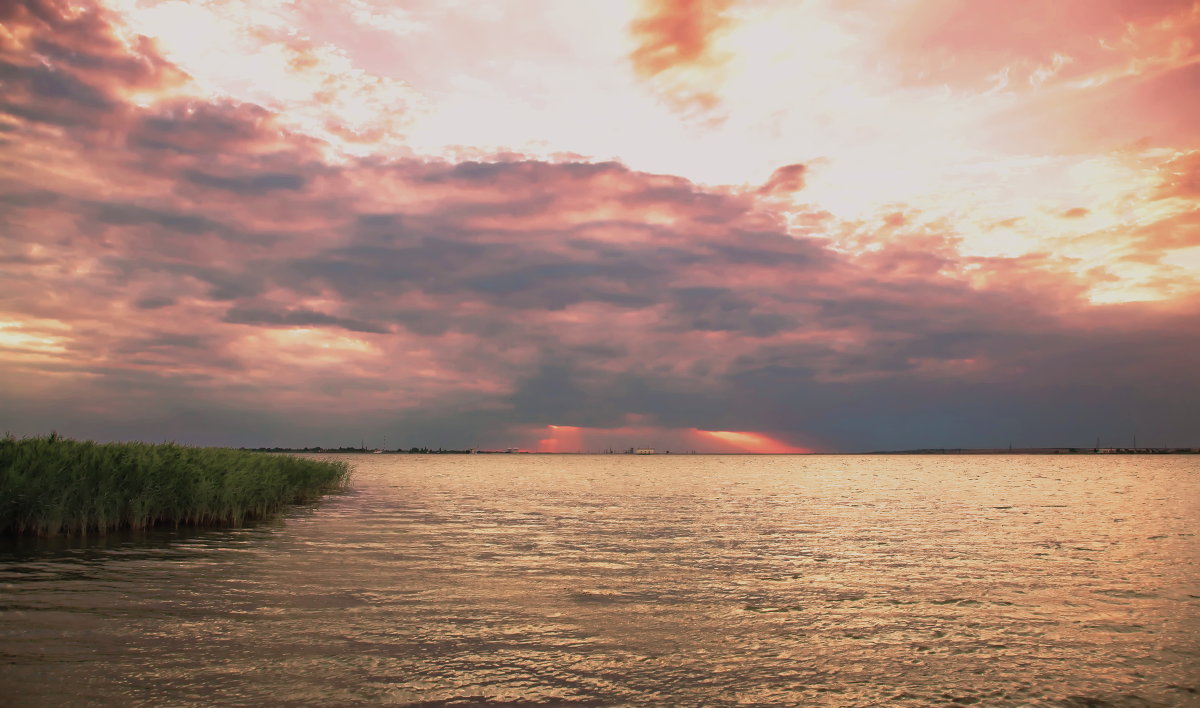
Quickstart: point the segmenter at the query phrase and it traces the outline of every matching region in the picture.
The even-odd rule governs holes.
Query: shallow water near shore
[[[0,703],[7,705],[315,705],[386,704],[775,705],[1200,706],[1200,456],[733,456],[351,455],[356,471],[348,490],[251,528],[116,534],[86,540],[0,541]]]

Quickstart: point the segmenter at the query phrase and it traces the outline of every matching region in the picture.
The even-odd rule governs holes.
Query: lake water
[[[109,536],[84,542],[26,541],[0,546],[0,704],[12,706],[97,705],[305,705],[400,704],[773,705],[1200,706],[1200,456],[727,456],[355,455],[351,489],[256,528]]]

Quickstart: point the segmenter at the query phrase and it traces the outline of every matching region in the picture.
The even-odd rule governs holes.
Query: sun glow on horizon
[[[701,435],[733,446],[746,452],[762,454],[801,454],[814,452],[811,449],[793,446],[760,433],[744,431],[712,431],[695,429],[695,432]]]
[[[630,424],[609,428],[560,425],[550,424],[528,430],[538,438],[532,447],[534,451],[554,453],[573,452],[626,451],[633,448],[652,448],[662,453],[695,451],[709,453],[801,454],[814,452],[809,448],[795,446],[762,433],[747,431],[711,431],[694,428],[671,428],[634,421]]]
[[[580,451],[581,442],[583,429],[579,427],[549,424],[545,428],[546,437],[538,440],[534,450],[537,452],[556,453]]]

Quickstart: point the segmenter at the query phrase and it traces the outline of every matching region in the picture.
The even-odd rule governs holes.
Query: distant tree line
[[[242,450],[261,452],[292,453],[376,453],[375,449],[347,446],[345,447],[312,447],[294,448],[272,447],[238,448]],[[471,454],[471,449],[453,449],[418,447],[412,447],[408,449],[378,450],[384,454]]]

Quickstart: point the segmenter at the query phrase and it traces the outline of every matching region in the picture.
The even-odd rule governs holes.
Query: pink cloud
[[[652,76],[677,66],[704,63],[711,60],[711,36],[725,24],[722,15],[731,3],[725,0],[648,0],[644,2],[643,13],[632,25],[632,33],[642,41],[632,54],[631,59],[638,71]]]
[[[717,100],[712,87],[704,85],[704,80],[679,75],[693,69],[707,70],[720,65],[721,59],[713,50],[713,37],[729,24],[724,14],[732,4],[732,0],[644,0],[642,14],[631,24],[631,31],[638,44],[629,57],[636,72],[657,82],[674,102],[683,107],[693,106],[705,109],[712,108]]]
[[[787,194],[799,191],[804,188],[806,167],[802,164],[791,164],[776,169],[766,183],[760,187],[759,194]]]
[[[1160,198],[1200,198],[1200,149],[1179,155],[1162,166],[1163,179],[1156,196]]]
[[[1192,0],[1025,0],[1015,3],[979,5],[948,0],[927,0],[917,4],[894,28],[887,47],[906,70],[906,77],[926,83],[985,86],[1004,72],[1014,89],[1036,87],[1048,81],[1059,82],[1087,77],[1106,70],[1125,69],[1128,60],[1175,56],[1179,51],[1171,43],[1182,34],[1194,36],[1200,25]]]

